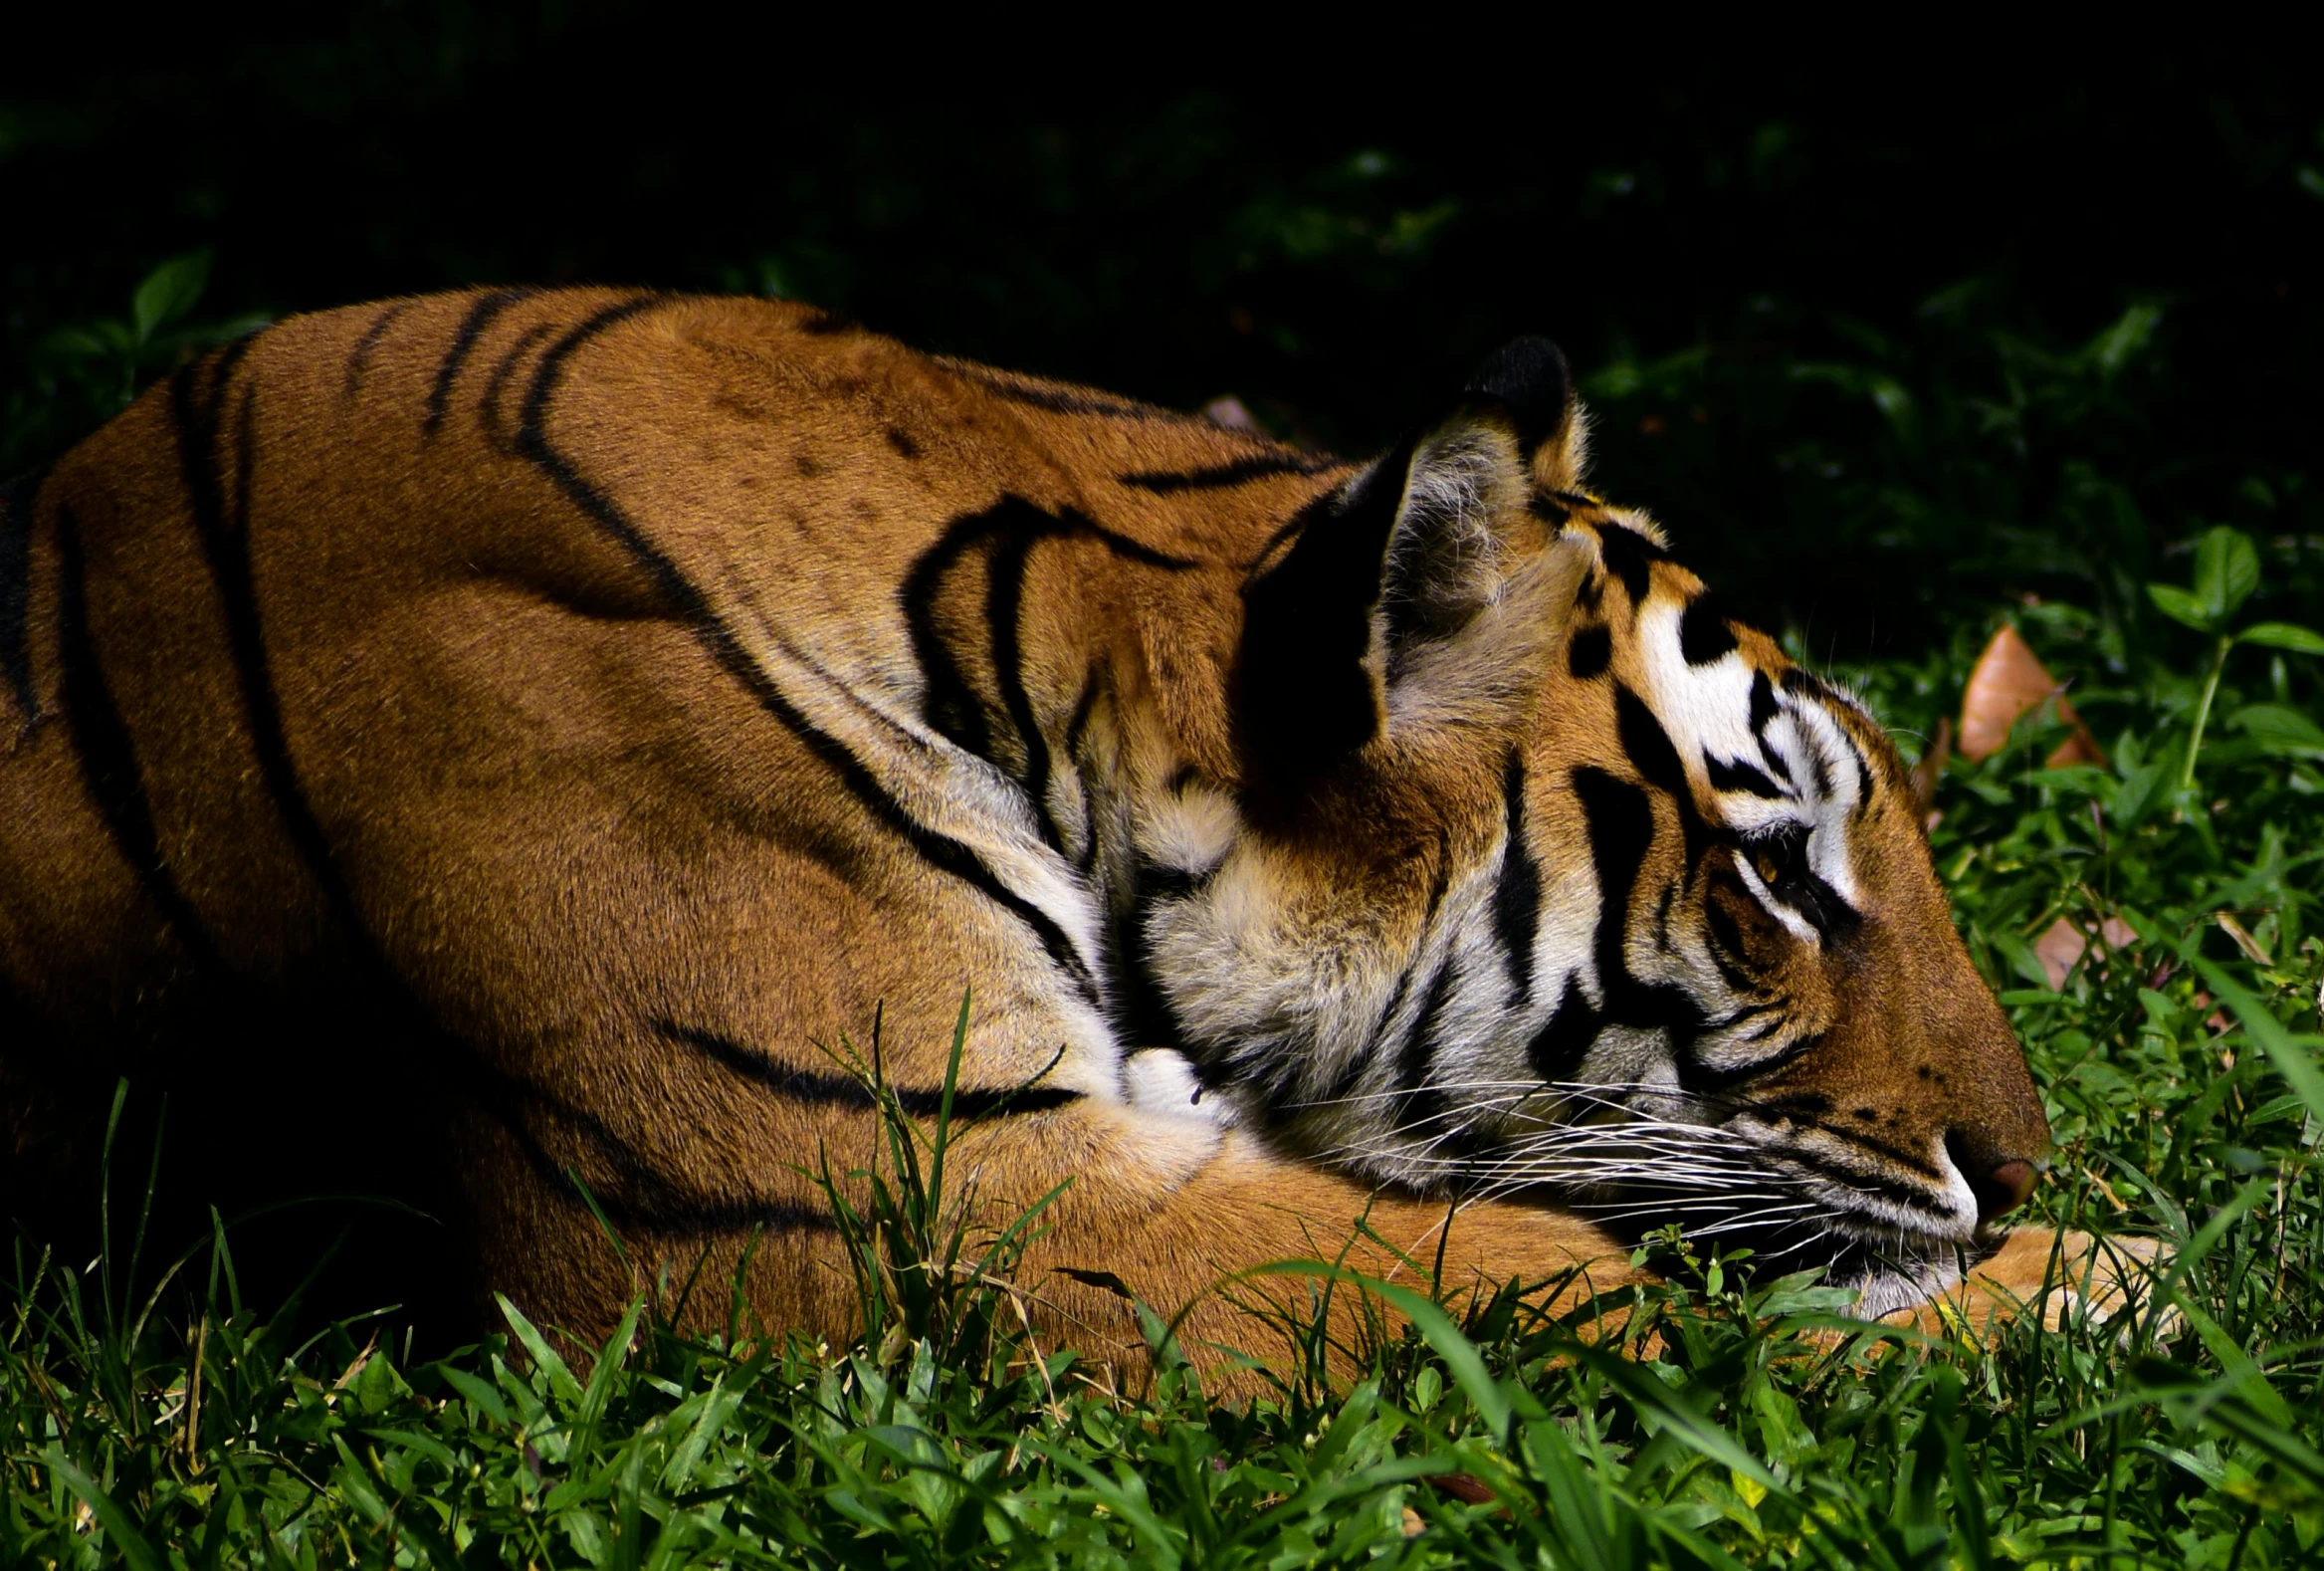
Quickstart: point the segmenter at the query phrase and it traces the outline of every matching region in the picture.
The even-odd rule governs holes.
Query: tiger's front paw
[[[2162,1240],[2143,1237],[2097,1237],[2083,1233],[2028,1227],[2011,1230],[1999,1248],[1975,1266],[1965,1280],[1894,1318],[1933,1335],[1967,1331],[1980,1336],[2039,1305],[2043,1327],[2054,1330],[2076,1316],[2099,1325],[2147,1305],[2161,1276]]]

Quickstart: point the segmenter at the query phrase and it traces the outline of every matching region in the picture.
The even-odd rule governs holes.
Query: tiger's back
[[[286,1148],[314,1083],[394,1099],[309,1140],[318,1171],[375,1187],[437,1152],[430,1203],[456,1222],[470,1276],[575,1328],[609,1323],[628,1292],[588,1205],[651,1254],[732,1259],[757,1234],[752,1293],[768,1323],[841,1328],[853,1298],[810,1168],[862,1166],[877,1135],[868,1094],[836,1054],[879,1022],[880,1071],[923,1113],[941,1084],[962,987],[975,990],[961,1103],[964,1151],[994,1207],[1031,1205],[1070,1179],[1032,1263],[1102,1269],[1172,1307],[1234,1268],[1315,1249],[1362,1214],[1398,1245],[1451,1224],[1453,1269],[1543,1277],[1581,1263],[1622,1279],[1627,1254],[1574,1197],[1685,1187],[1656,1130],[1720,1130],[1757,1183],[1921,1186],[1863,1232],[1914,1234],[1904,1302],[2028,1179],[2047,1136],[2014,1044],[1950,932],[1884,737],[1742,628],[1661,651],[1699,585],[1580,487],[1579,427],[1561,367],[1525,350],[1389,459],[1361,470],[1111,396],[928,357],[795,306],[603,293],[489,291],[301,318],[180,373],[10,501],[25,560],[13,750],[0,764],[0,939],[11,1020],[0,1081],[16,1194],[68,1205],[115,1073],[179,1088],[213,1129],[177,1182],[189,1197],[236,1179],[253,1199],[289,1179],[219,1088],[270,1082]],[[1774,891],[1783,836],[1855,923],[1811,921]],[[1050,1276],[1040,1290],[1066,1319],[1119,1316],[1100,1291]],[[1791,779],[1853,761],[1855,796]],[[1892,1070],[1871,1063],[1883,1031],[1918,1043]],[[1742,1010],[1792,1021],[1754,1050]]]

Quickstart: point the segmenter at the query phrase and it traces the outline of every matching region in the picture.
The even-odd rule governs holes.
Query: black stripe
[[[618,505],[594,488],[544,434],[548,404],[567,361],[579,347],[621,322],[663,304],[659,296],[641,296],[604,307],[566,333],[542,354],[526,398],[516,445],[586,517],[632,557],[651,576],[719,664],[832,771],[859,804],[933,866],[970,885],[1030,928],[1050,958],[1088,997],[1095,998],[1097,985],[1062,929],[1037,907],[1007,888],[971,848],[916,822],[841,743],[813,726],[778,690],[676,562],[650,542]]]
[[[1452,862],[1449,842],[1440,837],[1430,889],[1426,900],[1412,962],[1399,973],[1389,999],[1378,1017],[1379,1029],[1383,1032],[1391,1026],[1410,989],[1414,974],[1425,958],[1437,917],[1450,885]],[[1380,1044],[1376,1042],[1349,1054],[1323,1095],[1323,1101],[1340,1101],[1352,1094]],[[1403,1046],[1408,1049],[1413,1036],[1407,1032]],[[1415,1029],[1425,1022],[1415,1020]]]
[[[1604,623],[1592,623],[1578,630],[1570,642],[1568,656],[1570,673],[1577,680],[1587,681],[1602,675],[1610,665],[1611,651],[1611,631]]]
[[[1816,1122],[1830,1112],[1834,1104],[1829,1096],[1819,1092],[1802,1090],[1754,1100],[1745,1105],[1745,1110],[1764,1118],[1773,1115],[1776,1122]]]
[[[187,418],[198,396],[203,406],[198,412],[207,418],[212,436],[221,427],[215,413],[222,405],[232,378],[256,338],[243,338],[228,344],[206,358],[178,367],[170,376],[171,419],[174,427]],[[210,497],[194,499],[194,506],[223,507],[222,491],[213,484]]]
[[[1869,1194],[1923,1214],[1949,1218],[1949,1213],[1924,1190],[1869,1174],[1803,1149],[1788,1146],[1777,1152],[1783,1162],[1794,1165],[1830,1180],[1839,1187]],[[1832,1126],[1817,1126],[1827,1132],[1835,1132]]]
[[[1196,891],[1208,876],[1162,866],[1142,856],[1133,863],[1128,896],[1108,929],[1105,964],[1111,981],[1109,1018],[1118,1038],[1139,1047],[1171,1047],[1186,1055],[1207,1088],[1234,1078],[1232,1059],[1206,1059],[1194,1051],[1162,984],[1147,933],[1148,919],[1161,900],[1181,898]]]
[[[1590,1006],[1576,974],[1569,974],[1557,1009],[1527,1043],[1528,1062],[1543,1082],[1570,1082],[1595,1040],[1603,1020]]]
[[[1715,662],[1738,647],[1738,640],[1721,606],[1713,595],[1706,592],[1699,595],[1688,604],[1681,617],[1679,642],[1683,658],[1691,667]]]
[[[1765,670],[1755,670],[1749,696],[1748,722],[1753,732],[1763,737],[1767,727],[1781,714],[1770,680]]]
[[[879,1105],[869,1085],[845,1075],[792,1068],[718,1032],[661,1019],[654,1026],[666,1039],[694,1049],[737,1076],[762,1085],[787,1099],[814,1105],[872,1111]],[[1005,1113],[1022,1114],[1048,1111],[1084,1100],[1084,1093],[1066,1088],[1029,1084],[1011,1087],[954,1087],[952,1114],[964,1120],[981,1120]],[[890,1086],[886,1088],[902,1110],[915,1116],[937,1116],[943,1109],[943,1088]]]
[[[1457,956],[1449,950],[1434,976],[1412,1026],[1399,1046],[1395,1067],[1395,1084],[1404,1094],[1397,1099],[1395,1117],[1401,1127],[1435,1121],[1445,1108],[1444,1092],[1425,1083],[1435,1055],[1442,1011],[1449,998]]]
[[[1786,692],[1796,698],[1817,700],[1828,709],[1852,707],[1843,695],[1810,673],[1796,667],[1784,673],[1783,684]],[[1864,755],[1846,726],[1833,717],[1833,725],[1854,765],[1859,787],[1859,810],[1872,799],[1870,772]],[[1808,750],[1818,795],[1829,795],[1832,784],[1819,747],[1810,746]]]
[[[1769,1029],[1782,1023],[1781,1012],[1784,1006],[1780,1002],[1764,999],[1736,1009],[1716,1018],[1705,1021],[1705,1029],[1729,1030],[1746,1021],[1762,1015],[1777,1014],[1778,1018],[1764,1022],[1747,1040],[1761,1039]]]
[[[1197,1055],[1190,1044],[1155,969],[1151,948],[1134,912],[1123,917],[1109,929],[1106,965],[1111,982],[1108,1020],[1118,1038],[1136,1047],[1171,1047],[1186,1055],[1207,1088],[1233,1078],[1230,1061]]]
[[[1827,702],[1841,702],[1839,695],[1827,684],[1802,667],[1794,666],[1785,671],[1781,680],[1785,692],[1796,698],[1805,697]]]
[[[236,477],[230,498],[219,472],[220,411],[229,396],[232,362],[223,358],[204,387],[189,366],[171,376],[170,401],[183,481],[190,501],[194,527],[221,602],[228,650],[234,666],[260,774],[295,848],[322,892],[333,917],[378,980],[393,985],[383,957],[371,939],[292,758],[268,655],[256,583],[249,523],[255,479],[255,385],[241,390],[233,436]]]
[[[1708,782],[1714,790],[1722,792],[1742,791],[1760,797],[1772,799],[1785,799],[1787,793],[1763,772],[1748,763],[1722,760],[1706,752],[1704,761]]]
[[[1316,1100],[1327,1105],[1343,1102],[1354,1094],[1365,1072],[1373,1060],[1372,1046],[1366,1045],[1350,1051]],[[1408,966],[1399,972],[1388,1000],[1379,1016],[1382,1027],[1394,1019],[1408,993],[1415,968]]]
[[[610,1187],[599,1174],[586,1197],[623,1235],[694,1240],[707,1233],[741,1233],[760,1228],[773,1232],[835,1233],[834,1219],[821,1208],[767,1196],[706,1197],[661,1172],[605,1120],[539,1087],[504,1075],[471,1056],[453,1067],[468,1094],[508,1132],[542,1187],[578,1207],[584,1200],[570,1170],[574,1165],[547,1152],[533,1126],[535,1118],[562,1125],[564,1134],[586,1146],[614,1178]]]
[[[1844,702],[1829,686],[1801,668],[1794,667],[1785,672],[1781,680],[1784,691],[1796,700],[1812,699],[1828,704]],[[1828,797],[1832,792],[1832,780],[1821,747],[1810,740],[1803,748],[1813,779],[1813,788],[1817,797]],[[1861,755],[1855,755],[1858,768],[1862,768]]]
[[[1079,761],[1082,743],[1089,723],[1093,715],[1100,689],[1100,675],[1098,667],[1094,664],[1086,671],[1084,683],[1063,733],[1062,744],[1067,755]]]
[[[1617,737],[1626,756],[1646,784],[1671,795],[1691,794],[1683,765],[1665,729],[1646,702],[1626,685],[1615,686]]]
[[[1832,793],[1832,782],[1828,766],[1824,758],[1822,749],[1814,738],[1806,738],[1800,750],[1805,755],[1812,779],[1811,783],[1813,794],[1818,800],[1829,797]]]
[[[1525,836],[1525,803],[1526,774],[1521,754],[1512,748],[1506,762],[1504,776],[1505,815],[1505,844],[1501,873],[1494,890],[1495,931],[1504,949],[1515,992],[1510,1007],[1521,1009],[1530,1001],[1541,900],[1541,874]]]
[[[1944,1175],[1938,1167],[1906,1149],[1839,1123],[1817,1124],[1818,1130],[1847,1144],[1884,1158],[1907,1170],[1941,1183]]]
[[[953,523],[910,567],[899,584],[899,598],[914,656],[924,678],[923,717],[928,725],[958,747],[981,758],[991,759],[991,729],[982,705],[936,624],[935,605],[946,578],[965,554],[999,526],[994,516],[1015,506],[1040,515],[1027,504],[1006,498],[995,510]]]
[[[223,606],[227,634],[260,772],[295,846],[322,891],[358,973],[378,990],[383,1007],[407,1025],[402,1037],[417,1059],[466,1088],[507,1130],[548,1190],[579,1200],[565,1165],[551,1160],[526,1114],[545,1115],[581,1138],[620,1179],[621,1191],[592,1196],[609,1221],[630,1232],[676,1236],[759,1227],[828,1232],[833,1224],[822,1212],[773,1198],[705,1198],[674,1185],[596,1115],[502,1076],[477,1053],[434,1022],[363,923],[345,878],[304,788],[289,750],[261,622],[250,532],[256,464],[255,387],[244,388],[235,408],[235,483],[230,497],[218,469],[220,419],[242,343],[217,356],[205,384],[194,366],[171,377],[170,404],[193,522]],[[194,920],[156,862],[160,902],[183,927]],[[76,697],[75,712],[102,716],[104,706]],[[73,550],[70,599],[78,602],[78,545]],[[190,929],[215,966],[215,949],[195,926]],[[126,815],[133,828],[144,816],[134,809]],[[94,678],[94,663],[78,661]]]
[[[176,880],[161,851],[151,809],[128,731],[103,675],[92,632],[86,593],[86,564],[78,521],[69,505],[58,510],[58,538],[60,557],[59,607],[62,698],[85,780],[116,846],[148,900],[157,908],[197,967],[214,975],[224,970],[217,947]]]
[[[1606,565],[1622,582],[1634,607],[1644,604],[1650,585],[1650,563],[1665,558],[1665,553],[1646,537],[1630,529],[1609,522],[1597,528],[1601,557]]]
[[[1648,792],[1600,770],[1586,767],[1574,771],[1573,786],[1584,808],[1599,902],[1592,949],[1606,1022],[1668,1031],[1683,1067],[1685,1047],[1700,1026],[1700,1010],[1682,991],[1669,985],[1642,983],[1630,972],[1627,959],[1628,922],[1655,830]]]
[[[949,368],[1005,400],[1058,413],[1087,414],[1142,422],[1162,421],[1187,424],[1192,417],[1149,405],[1128,401],[1087,390],[1055,384],[1032,383],[987,368],[954,362]]]
[[[1741,930],[1726,902],[1714,892],[1705,900],[1706,948],[1723,981],[1738,992],[1748,991],[1757,985],[1750,975]]]
[[[1443,1092],[1425,1083],[1437,1050],[1442,1011],[1448,1000],[1458,957],[1451,934],[1447,936],[1445,959],[1433,976],[1415,1019],[1399,1045],[1395,1069],[1395,1082],[1405,1094],[1398,1102],[1396,1116],[1401,1123],[1435,1119],[1446,1109]],[[1422,926],[1421,946],[1423,954],[1452,877],[1453,852],[1448,838],[1440,830],[1435,869]]]
[[[1682,762],[1668,734],[1648,705],[1627,686],[1615,685],[1617,734],[1621,747],[1646,783],[1671,797],[1681,826],[1684,870],[1691,871],[1705,846],[1715,837],[1696,804]]]
[[[1086,671],[1084,684],[1063,734],[1062,745],[1067,758],[1072,762],[1082,809],[1083,844],[1076,855],[1077,870],[1086,875],[1094,868],[1101,848],[1096,801],[1090,783],[1094,773],[1084,755],[1084,744],[1100,693],[1101,679],[1099,668],[1094,664]]]
[[[1297,512],[1274,529],[1262,546],[1243,566],[1245,573],[1256,572],[1287,541],[1300,532],[1312,517],[1315,505],[1311,503]]]
[[[1142,855],[1137,858],[1132,876],[1133,884],[1132,904],[1143,913],[1158,901],[1182,899],[1199,891],[1216,871],[1215,867],[1199,872],[1159,862]]]
[[[1824,1040],[1822,1033],[1808,1032],[1777,1050],[1750,1062],[1730,1068],[1715,1068],[1697,1058],[1690,1049],[1680,1064],[1680,1080],[1691,1089],[1706,1092],[1721,1092],[1769,1074],[1793,1062],[1818,1047]],[[1762,1040],[1767,1032],[1763,1029],[1747,1040]]]
[[[67,554],[65,581],[61,586],[61,619],[65,650],[66,704],[74,716],[74,732],[93,790],[123,853],[137,873],[148,898],[163,912],[199,965],[214,972],[224,969],[217,947],[165,863],[127,729],[104,682],[88,620],[84,563],[77,520],[65,510],[60,515],[59,540]],[[186,389],[207,369],[212,387],[222,389],[253,340],[245,337],[202,362],[182,367],[171,377],[171,412],[182,439]],[[189,498],[198,525],[204,506],[217,507],[216,488]]]
[[[45,468],[0,485],[0,674],[5,676],[21,716],[20,734],[27,732],[42,718],[32,674],[30,642],[31,539],[37,503],[47,472]]]
[[[378,990],[386,1008],[403,1018],[410,1047],[453,1072],[465,1074],[481,1065],[473,1049],[437,1025],[400,976],[365,923],[291,754],[265,637],[250,532],[257,462],[256,385],[244,388],[237,404],[234,433],[235,484],[230,498],[219,470],[220,413],[230,392],[230,380],[243,343],[219,355],[205,384],[192,366],[173,375],[170,386],[172,422],[195,531],[221,604],[228,652],[233,662],[260,776],[293,844],[320,891],[358,976]]]
[[[1289,453],[1273,453],[1250,456],[1219,465],[1183,471],[1142,471],[1117,477],[1122,485],[1160,494],[1196,490],[1226,489],[1260,479],[1284,476],[1313,476],[1340,467],[1340,460]]]
[[[519,362],[528,351],[554,331],[551,323],[538,323],[527,329],[496,362],[487,380],[479,401],[480,420],[488,441],[497,449],[508,451],[510,447],[501,408],[504,392]]]
[[[392,325],[419,302],[408,299],[392,303],[381,310],[356,340],[346,364],[342,395],[350,403],[356,396],[374,350]]]
[[[1189,570],[1201,564],[1193,559],[1178,557],[1150,546],[1131,537],[1103,528],[1080,514],[1069,509],[1057,516],[1066,533],[1097,539],[1115,558],[1142,565],[1171,571]]]
[[[423,437],[433,437],[441,427],[456,379],[486,329],[499,315],[537,292],[528,288],[490,291],[476,298],[460,323],[431,387],[422,426]]]

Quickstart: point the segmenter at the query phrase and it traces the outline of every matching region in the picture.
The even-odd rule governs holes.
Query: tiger
[[[1082,386],[925,353],[803,304],[612,290],[495,288],[298,316],[177,369],[48,469],[8,488],[0,542],[0,1116],[13,1214],[81,1205],[116,1077],[175,1096],[162,1189],[195,1205],[434,1182],[435,1244],[396,1267],[581,1335],[617,1321],[649,1260],[731,1276],[760,1326],[839,1336],[861,1308],[833,1199],[879,1163],[883,1105],[924,1126],[948,1112],[954,1188],[993,1217],[1039,1214],[1018,1238],[1024,1302],[1052,1334],[1136,1342],[1125,1299],[1182,1317],[1190,1343],[1250,1351],[1260,1336],[1218,1289],[1290,1258],[1444,1284],[1563,1283],[1567,1301],[1660,1279],[1639,1238],[1660,1228],[1854,1289],[1862,1316],[1925,1314],[1948,1294],[2040,1292],[2054,1234],[2000,1221],[2028,1198],[2051,1139],[2020,1045],[1954,929],[1900,754],[1864,707],[1722,609],[1649,520],[1588,488],[1586,414],[1551,341],[1514,340],[1383,454],[1361,464]]]

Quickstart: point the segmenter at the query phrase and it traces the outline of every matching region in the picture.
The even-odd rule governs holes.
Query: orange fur
[[[20,1201],[87,1156],[91,1086],[112,1074],[251,1076],[218,1000],[258,1000],[313,1037],[264,1061],[278,1077],[350,1041],[415,1122],[362,1150],[440,1149],[472,1277],[578,1333],[609,1325],[632,1288],[566,1176],[579,1177],[645,1257],[723,1269],[759,1234],[748,1291],[765,1324],[844,1332],[852,1293],[806,1167],[870,1162],[877,1128],[826,1050],[878,1036],[884,1075],[917,1091],[939,1084],[962,987],[975,988],[963,1085],[984,1097],[952,1158],[995,1214],[1066,1187],[1026,1264],[1046,1333],[1136,1343],[1124,1306],[1054,1267],[1110,1272],[1167,1311],[1258,1262],[1339,1249],[1357,1218],[1424,1261],[1436,1257],[1447,1202],[1350,1171],[1303,1134],[1127,1100],[1120,1055],[1145,1046],[1069,979],[1103,973],[1135,860],[1120,834],[1201,838],[1210,814],[1251,848],[1237,870],[1272,915],[1237,943],[1391,958],[1425,942],[1431,886],[1496,854],[1504,757],[1520,749],[1539,779],[1607,759],[1611,690],[1564,674],[1596,536],[1643,527],[1582,496],[1578,410],[1527,453],[1491,414],[1447,427],[1487,486],[1475,541],[1421,588],[1411,655],[1368,655],[1376,736],[1354,761],[1292,786],[1260,773],[1240,710],[1249,586],[1286,559],[1286,523],[1351,482],[1355,468],[1102,394],[933,358],[789,305],[581,292],[446,296],[299,318],[160,386],[59,464],[29,504],[28,709],[0,720],[0,1112]],[[1953,1131],[1982,1163],[2038,1154],[2046,1135],[2013,1041],[1953,934],[1894,753],[1862,717],[1840,721],[1878,767],[1858,863],[1870,913],[1859,942],[1792,955],[1731,871],[1692,885],[1675,908],[1684,924],[1723,904],[1824,1041],[1765,1088],[1923,1147]],[[1514,1198],[1459,1208],[1443,1253],[1455,1281],[1550,1278],[1586,1265],[1597,1288],[1633,1279],[1627,1244],[1565,1205]],[[1534,804],[1549,841],[1581,843],[1570,794]],[[1249,1326],[1216,1306],[1198,1311],[1193,1337],[1250,1343]],[[1653,865],[1677,860],[1676,805],[1660,803]],[[1651,594],[1685,598],[1700,585],[1657,559]],[[1743,631],[1745,658],[1781,675],[1774,645]],[[1526,503],[1565,492],[1563,525]]]

